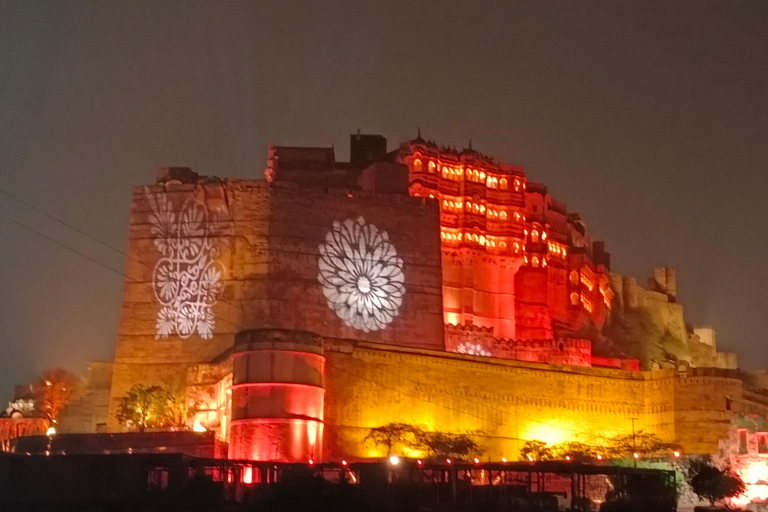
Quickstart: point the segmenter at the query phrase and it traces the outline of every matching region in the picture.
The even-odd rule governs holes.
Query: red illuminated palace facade
[[[593,242],[578,214],[568,213],[565,204],[552,198],[544,185],[528,182],[522,168],[497,162],[471,149],[458,152],[418,138],[401,144],[396,160],[409,168],[409,195],[437,200],[440,211],[440,229],[443,276],[443,313],[447,328],[446,346],[448,350],[530,361],[549,361],[584,366],[592,366],[589,342],[569,338],[589,321],[600,328],[604,322],[613,297],[608,274],[610,258],[602,242]],[[602,360],[593,363],[619,366],[620,362]]]
[[[360,459],[382,456],[381,448],[363,442],[370,429],[393,422],[414,424],[429,430],[474,433],[490,459],[515,458],[525,440],[596,442],[597,437],[631,433],[633,426],[681,443],[688,453],[710,453],[725,434],[733,403],[743,403],[741,379],[691,368],[684,373],[671,369],[640,371],[636,359],[596,357],[580,332],[599,329],[615,309],[644,307],[668,324],[664,329],[689,339],[676,295],[675,273],[661,269],[647,291],[633,279],[610,274],[610,258],[602,243],[592,240],[581,217],[550,196],[545,185],[530,182],[522,168],[504,164],[471,149],[456,151],[418,137],[390,152],[383,136],[352,135],[349,162],[337,162],[333,148],[270,146],[264,180],[239,180],[199,176],[188,168],[160,168],[155,185],[134,188],[125,286],[115,361],[98,366],[88,414],[74,430],[119,432],[132,428],[117,419],[118,403],[136,383],[183,391],[200,410],[189,422],[209,430],[231,459],[290,461]],[[405,447],[395,447],[400,456],[424,456]],[[713,335],[707,349],[716,356]]]

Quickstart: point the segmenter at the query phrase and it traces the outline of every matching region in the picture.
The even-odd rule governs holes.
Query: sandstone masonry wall
[[[115,416],[119,400],[133,384],[157,384],[173,390],[186,384],[188,366],[212,361],[231,348],[236,332],[267,327],[311,331],[323,336],[346,337],[432,348],[443,348],[440,245],[437,207],[434,203],[402,195],[305,188],[283,183],[268,185],[266,181],[208,181],[192,184],[167,184],[133,189],[128,260],[110,398],[109,429],[119,429]],[[403,263],[405,295],[398,315],[386,329],[366,333],[345,325],[329,307],[318,279],[318,248],[335,222],[362,217],[388,235]],[[163,325],[163,293],[178,296],[179,283],[172,279],[189,267],[202,243],[208,267],[218,272],[219,290],[207,311],[188,313],[201,301],[186,280],[190,298],[183,307],[170,306],[181,322]],[[171,257],[167,253],[169,243],[175,247]]]
[[[371,457],[384,455],[374,447],[361,444],[369,429],[391,422],[402,422],[419,425],[429,429],[457,432],[476,431],[490,458],[516,457],[525,440],[540,439],[552,443],[572,440],[597,443],[604,437],[632,432],[632,417],[638,418],[635,429],[653,432],[670,441],[676,438],[674,399],[675,375],[673,371],[638,372],[541,364],[411,349],[367,343],[328,341],[326,345],[326,372],[325,453],[331,458],[345,456]]]

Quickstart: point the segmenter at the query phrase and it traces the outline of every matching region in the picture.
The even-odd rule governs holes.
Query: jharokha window
[[[768,432],[762,432],[758,434],[758,452],[764,454],[768,453]]]
[[[748,452],[747,437],[747,429],[740,429],[738,433],[739,437],[738,436],[739,444],[739,454],[745,454]]]

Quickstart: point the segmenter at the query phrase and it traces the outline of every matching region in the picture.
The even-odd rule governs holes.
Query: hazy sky
[[[0,188],[113,246],[125,251],[132,186],[153,183],[157,166],[186,165],[203,174],[261,178],[268,144],[335,145],[338,159],[347,158],[349,134],[359,129],[388,136],[391,147],[417,133],[460,148],[471,138],[475,148],[526,168],[530,180],[543,182],[572,210],[582,212],[594,237],[606,240],[615,270],[645,280],[656,264],[677,267],[679,295],[690,323],[715,326],[721,348],[738,352],[744,367],[768,367],[765,318],[768,313],[768,205],[768,1],[609,1],[451,2],[228,1],[60,2],[0,1]],[[11,397],[13,383],[31,379],[43,368],[58,364],[82,372],[86,360],[112,360],[122,289],[121,276],[7,220],[13,218],[121,272],[125,258],[0,194],[0,403]]]

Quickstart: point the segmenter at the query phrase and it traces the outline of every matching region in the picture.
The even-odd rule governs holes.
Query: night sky
[[[643,284],[657,264],[677,267],[679,296],[690,323],[716,327],[720,349],[736,351],[744,368],[768,367],[765,318],[768,313],[768,205],[768,1],[555,2],[346,2],[234,1],[34,2],[0,1],[0,189],[119,250],[126,251],[131,187],[153,183],[158,165],[190,166],[201,174],[257,179],[263,176],[268,144],[336,146],[337,160],[348,158],[348,135],[358,130],[386,135],[392,147],[422,130],[422,136],[462,148],[471,138],[474,148],[525,168],[530,180],[547,183],[552,194],[583,214],[594,238],[606,240],[615,272],[636,276]],[[117,331],[125,262],[123,255],[0,193],[0,403],[11,398],[13,384],[33,379],[41,369],[57,365],[84,372],[86,360],[112,360]],[[88,256],[92,261],[16,224],[9,217]]]

